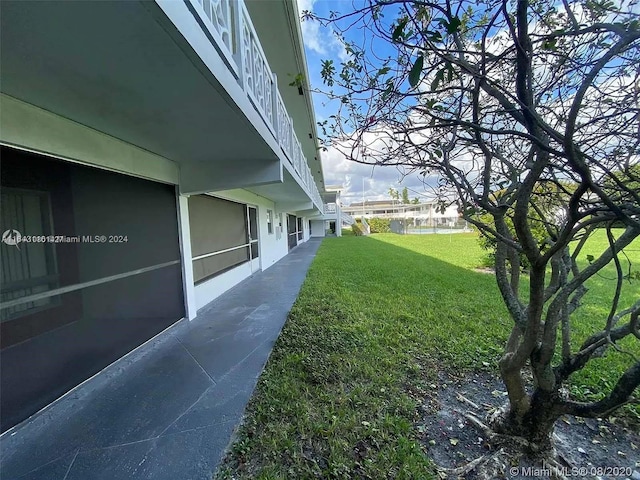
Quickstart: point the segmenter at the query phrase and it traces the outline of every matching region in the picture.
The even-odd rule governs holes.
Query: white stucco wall
[[[0,93],[0,143],[10,146],[81,164],[175,185],[179,183],[179,167],[176,163],[110,136],[11,97]],[[282,232],[278,235],[278,216],[274,202],[266,198],[241,189],[217,191],[215,196],[256,207],[258,214],[260,256],[257,260],[235,268],[197,286],[193,285],[188,207],[187,196],[179,196],[177,200],[176,225],[180,234],[186,314],[190,318],[195,318],[196,311],[255,272],[269,268],[288,253],[286,226],[286,212],[283,216]],[[274,212],[273,233],[269,234],[267,228],[267,209]],[[308,222],[303,217],[304,241],[309,239]],[[323,228],[317,227],[324,234]]]
[[[185,302],[185,312],[188,319],[191,320],[197,316],[197,306],[194,285],[193,266],[193,262],[186,260],[192,258],[188,202],[188,196],[178,196],[178,207],[179,237],[182,263],[183,283],[183,287]]]
[[[325,235],[326,228],[325,227],[325,221],[323,220],[312,220],[311,223],[311,227],[312,231],[311,233],[311,237],[324,237]]]
[[[243,264],[228,271],[214,277],[198,285],[193,288],[194,292],[196,310],[199,310],[228,290],[238,284],[245,279],[251,276],[253,267],[254,271],[259,271],[259,263],[257,259],[252,264],[248,263]]]

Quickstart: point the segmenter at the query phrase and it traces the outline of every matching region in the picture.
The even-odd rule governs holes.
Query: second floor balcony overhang
[[[291,45],[291,16],[297,14],[293,2],[269,2],[273,25],[289,25],[289,30],[275,34],[278,38],[264,38],[265,49],[271,51],[284,38],[290,38],[279,55],[268,58],[252,20],[249,7],[241,0],[159,0],[115,2],[1,2],[1,31],[2,93],[154,153],[177,163],[181,171],[180,190],[186,194],[226,188],[262,188],[290,181],[297,185],[284,188],[302,192],[319,210],[323,205],[318,190],[323,188],[322,171],[317,153],[313,113],[308,101],[284,74],[277,76],[269,62],[296,76],[304,62],[296,59],[298,48]],[[259,24],[269,23],[269,18],[261,18]]]

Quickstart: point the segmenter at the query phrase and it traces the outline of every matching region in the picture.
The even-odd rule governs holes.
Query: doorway
[[[290,250],[296,246],[297,246],[297,220],[295,215],[290,215],[290,213],[287,217],[288,249]]]
[[[249,259],[251,267],[251,273],[254,274],[254,267],[253,260],[258,259],[259,257],[259,239],[257,215],[257,207],[247,206],[248,237],[247,241],[249,245]]]

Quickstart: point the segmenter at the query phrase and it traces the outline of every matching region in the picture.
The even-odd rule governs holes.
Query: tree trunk
[[[497,433],[514,436],[521,437],[528,442],[528,453],[537,454],[549,451],[552,447],[551,440],[555,423],[562,414],[560,407],[561,401],[558,392],[550,392],[537,388],[529,398],[529,406],[525,410],[510,408],[493,420],[491,426]]]

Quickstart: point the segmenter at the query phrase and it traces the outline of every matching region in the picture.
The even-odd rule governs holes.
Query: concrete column
[[[341,211],[341,207],[337,201],[336,204],[336,235],[337,237],[341,237],[342,233],[342,228]]]
[[[191,247],[188,202],[188,196],[178,195],[178,207],[179,233],[182,262],[183,284],[183,289],[185,301],[186,316],[190,320],[195,319],[197,312],[193,271],[192,252]]]

